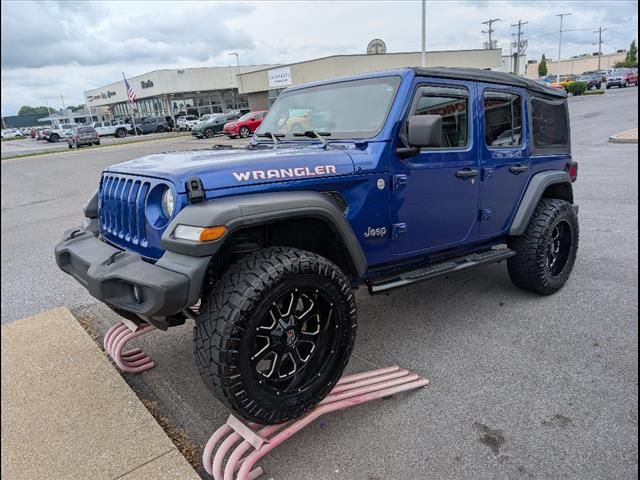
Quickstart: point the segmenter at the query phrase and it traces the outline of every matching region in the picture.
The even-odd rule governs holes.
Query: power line
[[[494,45],[492,39],[492,34],[494,31],[492,28],[492,24],[496,22],[501,21],[501,19],[497,18],[495,19],[490,19],[484,22],[481,22],[481,24],[486,25],[488,25],[488,30],[484,30],[480,33],[486,34],[484,33],[488,34],[489,41],[488,42],[488,48],[490,49],[494,48]]]

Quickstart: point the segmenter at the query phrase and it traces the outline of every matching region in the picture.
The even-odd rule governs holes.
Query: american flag
[[[135,91],[131,85],[129,83],[123,73],[123,76],[127,93],[127,97],[128,95],[129,102],[133,108],[135,108],[135,104],[136,96]]]

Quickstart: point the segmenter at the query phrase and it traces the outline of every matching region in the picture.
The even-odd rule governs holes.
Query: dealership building
[[[256,66],[222,67],[212,67],[156,70],[145,74],[126,78],[136,95],[136,117],[154,116],[171,116],[175,119],[176,115],[185,113],[199,115],[235,110],[248,107],[247,95],[238,93],[238,74],[268,67],[270,65],[260,65]],[[84,91],[85,103],[90,109],[93,116],[101,120],[130,117],[131,113],[124,81],[120,80],[101,87]]]
[[[184,113],[198,115],[248,108],[252,110],[267,110],[286,87],[303,83],[368,72],[395,68],[421,65],[421,52],[405,52],[401,53],[379,53],[330,56],[286,65],[261,65],[230,67],[211,67],[159,70],[127,78],[136,93],[136,116],[176,116]],[[91,110],[92,115],[101,120],[130,117],[131,113],[123,79],[104,86],[85,91],[85,103]],[[425,53],[427,66],[452,66],[488,69],[502,69],[501,49],[478,49],[472,50],[433,51]]]
[[[265,110],[269,108],[281,92],[289,86],[310,82],[375,71],[411,66],[419,66],[421,62],[421,52],[405,52],[400,53],[337,55],[274,67],[257,69],[237,75],[240,93],[247,96],[249,109],[254,110]],[[465,67],[487,69],[503,69],[501,49],[479,49],[475,50],[426,51],[426,66],[431,67]]]

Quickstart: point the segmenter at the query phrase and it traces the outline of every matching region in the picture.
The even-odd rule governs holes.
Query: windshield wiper
[[[274,146],[277,146],[279,142],[277,138],[283,138],[286,136],[283,134],[279,134],[270,132],[266,132],[264,133],[255,135],[258,137],[271,138],[274,144]]]
[[[309,130],[307,131],[298,133],[298,132],[293,133],[293,136],[302,137],[302,136],[312,138],[317,138],[322,144],[325,148],[328,144],[327,140],[324,137],[330,136],[332,134],[328,132],[320,132],[313,130]]]

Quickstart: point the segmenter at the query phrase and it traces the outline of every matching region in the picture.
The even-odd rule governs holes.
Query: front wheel
[[[572,204],[564,200],[543,198],[536,207],[525,233],[521,236],[511,238],[509,242],[510,248],[516,251],[516,255],[510,258],[507,263],[509,275],[514,284],[523,289],[546,295],[554,293],[564,286],[570,275],[574,265],[578,249],[579,233],[578,219]]]
[[[250,136],[251,134],[250,130],[246,127],[242,127],[239,131],[239,136],[242,138],[246,138]]]
[[[212,138],[214,135],[214,131],[212,128],[208,128],[204,130],[204,136],[207,138]]]
[[[203,381],[216,397],[244,418],[262,424],[275,424],[299,417],[316,405],[328,394],[339,379],[348,361],[355,340],[357,321],[356,305],[350,284],[340,269],[328,260],[313,253],[291,248],[275,247],[261,250],[242,258],[232,265],[215,280],[213,288],[204,300],[194,331],[195,356]]]

